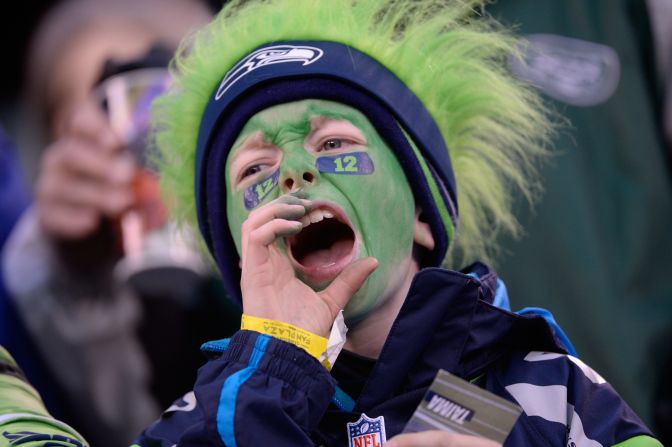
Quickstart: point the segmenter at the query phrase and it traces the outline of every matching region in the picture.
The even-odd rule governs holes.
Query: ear
[[[435,243],[429,224],[421,220],[420,217],[422,211],[420,208],[416,208],[414,221],[413,226],[413,239],[415,243],[430,251],[434,249]]]

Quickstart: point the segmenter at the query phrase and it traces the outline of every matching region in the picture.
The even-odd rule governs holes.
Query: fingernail
[[[293,197],[301,198],[301,199],[305,198],[305,190],[302,188],[299,189],[295,191],[291,192],[290,191],[290,195],[295,196]]]

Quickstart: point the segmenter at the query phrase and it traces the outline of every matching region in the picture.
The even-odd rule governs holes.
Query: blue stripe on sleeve
[[[340,410],[351,412],[355,406],[355,401],[346,393],[341,388],[337,386],[331,400]]]
[[[266,350],[270,337],[264,334],[260,334],[257,339],[247,367],[235,373],[225,380],[220,394],[220,398],[217,413],[217,426],[220,437],[226,446],[231,447],[237,447],[237,444],[234,431],[234,422],[238,392],[243,383],[252,375],[257,368]]]

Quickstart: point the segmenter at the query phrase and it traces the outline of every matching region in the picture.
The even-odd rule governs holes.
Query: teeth
[[[318,210],[316,210],[309,213],[309,216],[311,223],[316,223],[321,221],[324,219],[324,215],[322,211]]]
[[[304,228],[308,226],[312,223],[317,223],[325,219],[334,218],[334,214],[327,210],[312,210],[309,214],[305,215],[299,219],[302,223]]]

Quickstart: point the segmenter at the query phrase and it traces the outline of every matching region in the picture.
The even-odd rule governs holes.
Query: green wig
[[[185,41],[172,66],[176,81],[171,90],[156,102],[155,129],[159,153],[158,160],[164,193],[178,220],[196,224],[195,176],[197,144],[202,117],[209,101],[227,73],[239,60],[263,44],[286,41],[326,41],[344,44],[375,59],[396,75],[419,99],[437,124],[448,150],[457,186],[457,201],[459,205],[459,226],[445,226],[451,243],[441,263],[446,267],[454,267],[478,260],[491,261],[497,251],[496,240],[502,231],[518,237],[521,230],[512,209],[515,198],[521,196],[532,202],[540,190],[535,169],[537,162],[548,154],[547,147],[552,131],[548,112],[535,90],[513,78],[506,68],[507,57],[520,57],[519,40],[482,11],[486,0],[247,0],[229,1],[212,23]]]

